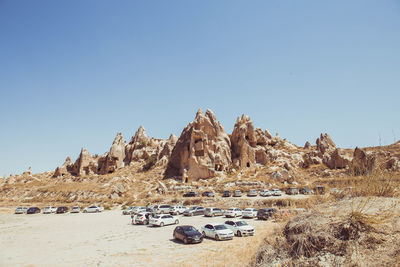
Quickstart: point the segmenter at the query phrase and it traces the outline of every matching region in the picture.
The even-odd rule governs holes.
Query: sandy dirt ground
[[[186,245],[173,240],[172,236],[175,225],[161,227],[151,227],[140,225],[132,225],[130,216],[124,216],[120,209],[93,214],[54,214],[16,215],[4,212],[0,213],[0,266],[245,266],[257,250],[264,237],[273,229],[276,224],[270,221],[259,221],[255,219],[245,220],[256,228],[256,235],[252,237],[236,237],[230,241],[215,241],[211,239],[205,239],[202,244]],[[186,224],[192,225],[199,229],[208,222],[224,222],[226,218],[219,217],[209,218],[201,216],[189,217],[178,216],[181,225]]]

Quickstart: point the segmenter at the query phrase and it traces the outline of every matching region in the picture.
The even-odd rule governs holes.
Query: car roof
[[[224,225],[224,223],[212,222],[214,223],[208,223],[208,224],[213,226],[220,225]],[[207,224],[206,223],[206,225],[207,225]]]

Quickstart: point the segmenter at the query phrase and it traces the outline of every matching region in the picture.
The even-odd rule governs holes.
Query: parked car
[[[272,208],[265,208],[263,209],[259,209],[257,213],[257,219],[262,220],[267,220],[274,215],[275,212],[276,214],[276,209]]]
[[[94,205],[92,206],[91,206],[84,208],[83,213],[95,213],[100,212],[104,210],[103,208],[95,205]]]
[[[222,197],[230,197],[231,196],[231,192],[229,191],[224,191]]]
[[[223,224],[215,223],[210,223],[212,224],[207,224],[201,228],[203,237],[208,237],[212,238],[216,240],[229,240],[233,239],[234,235],[234,233]]]
[[[158,226],[162,227],[166,225],[174,224],[178,224],[179,222],[178,218],[168,214],[169,215],[157,215],[150,217],[149,222],[150,225],[154,226]]]
[[[255,233],[254,227],[251,226],[247,224],[248,223],[242,220],[238,220],[240,221],[226,221],[225,224],[228,229],[232,230],[234,234],[240,237],[243,236],[253,236]]]
[[[312,190],[308,189],[310,188],[302,187],[304,188],[300,188],[299,193],[306,195],[307,194],[312,194]]]
[[[160,204],[162,205],[158,205],[153,208],[155,214],[169,214],[171,207],[171,205],[167,204]]]
[[[245,218],[253,218],[257,216],[257,209],[253,208],[247,208],[242,211],[242,217]]]
[[[233,196],[234,197],[241,197],[242,196],[242,192],[239,190],[235,190]]]
[[[199,196],[198,192],[191,191],[186,193],[182,196],[185,197],[198,197]]]
[[[174,230],[173,235],[174,239],[180,240],[184,242],[185,244],[192,243],[201,243],[203,240],[203,236],[197,229],[192,226],[188,225],[183,225],[185,226],[177,226]]]
[[[261,191],[260,192],[260,196],[265,197],[272,196],[272,192],[269,190],[265,189]]]
[[[79,213],[80,211],[80,207],[76,206],[73,206],[70,212],[71,213]]]
[[[132,217],[132,224],[142,224],[144,225],[149,224],[149,221],[151,217],[151,213],[149,212],[143,212],[136,214],[136,217],[135,215],[133,219]]]
[[[256,190],[254,189],[250,189],[247,194],[248,197],[256,197],[258,194]]]
[[[31,207],[27,210],[26,214],[34,214],[39,213],[41,212],[40,208],[36,207]]]
[[[204,215],[205,209],[204,207],[200,206],[195,206],[185,210],[183,214],[185,216],[191,216],[200,215]]]
[[[323,186],[316,186],[314,191],[315,191],[316,194],[321,194],[319,195],[324,194],[325,194],[325,187]]]
[[[286,194],[291,195],[295,195],[299,194],[299,190],[297,188],[291,187],[293,188],[289,188],[286,190]]]
[[[135,207],[134,206],[130,206],[132,207],[129,207],[123,210],[122,213],[124,215],[130,215]]]
[[[272,195],[275,196],[281,196],[282,194],[281,190],[277,189],[273,189],[272,191]]]
[[[43,209],[42,213],[44,214],[48,214],[55,213],[57,209],[57,207],[51,206],[47,206]]]
[[[131,214],[136,214],[147,211],[147,208],[143,206],[136,206],[138,207],[134,207],[131,212]]]
[[[69,207],[61,206],[57,208],[56,213],[56,214],[60,214],[67,213],[69,209],[67,208]]]
[[[206,191],[202,193],[202,196],[205,197],[214,197],[215,196],[213,192],[209,191]]]
[[[234,208],[230,208],[226,210],[225,209],[224,216],[227,217],[235,217],[242,216],[242,210],[239,208],[232,207]]]
[[[187,208],[185,206],[179,205],[174,205],[176,206],[172,206],[170,209],[169,214],[174,215],[183,214],[184,212]]]
[[[25,207],[17,207],[15,211],[15,214],[22,214],[26,213],[28,209]]]
[[[204,215],[207,217],[222,216],[224,211],[219,208],[213,207],[209,207],[205,209]]]

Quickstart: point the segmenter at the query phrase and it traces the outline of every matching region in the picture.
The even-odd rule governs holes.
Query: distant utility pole
[[[382,142],[381,135],[379,132],[379,146],[382,146]]]

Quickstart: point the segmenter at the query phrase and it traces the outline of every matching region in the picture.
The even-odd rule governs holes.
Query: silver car
[[[15,211],[15,214],[23,214],[27,212],[27,208],[25,207],[17,207]]]
[[[213,207],[209,207],[205,209],[204,217],[205,216],[207,217],[222,216],[224,211],[219,208]]]

